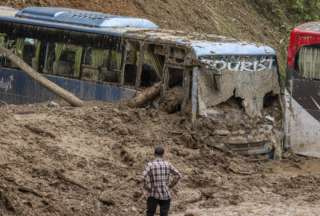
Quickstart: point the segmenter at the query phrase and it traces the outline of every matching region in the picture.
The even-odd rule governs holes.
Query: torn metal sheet
[[[320,157],[320,133],[319,129],[320,127],[320,123],[318,119],[313,115],[309,111],[308,113],[309,109],[307,109],[301,105],[286,91],[285,99],[286,97],[286,132],[285,130],[286,136],[287,146],[291,148],[294,153],[307,156],[316,157]],[[320,113],[319,109],[317,112]]]

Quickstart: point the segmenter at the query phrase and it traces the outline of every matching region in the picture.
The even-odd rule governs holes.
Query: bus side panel
[[[292,91],[293,93],[293,97],[296,101],[298,103],[309,113],[316,119],[320,122],[320,83],[318,80],[298,79],[293,79],[293,87]]]
[[[44,102],[45,101],[57,99],[57,97],[51,92],[29,77],[21,71],[15,69],[5,68],[0,68],[0,100],[10,104],[20,104]],[[101,84],[89,81],[78,80],[55,76],[51,76],[47,75],[46,77],[53,82],[84,100],[98,100],[110,102],[116,102],[116,101],[129,99],[135,96],[136,92],[135,90],[131,89],[103,83]]]
[[[302,155],[316,157],[320,157],[320,122],[312,115],[290,95],[286,91],[286,125],[287,143],[294,153]]]

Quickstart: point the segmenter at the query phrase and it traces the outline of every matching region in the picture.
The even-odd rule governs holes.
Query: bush
[[[319,16],[320,4],[320,0],[286,0],[286,5],[287,3],[289,15],[293,15],[296,19],[296,21],[307,21],[316,20],[320,18]]]
[[[272,14],[273,21],[279,21],[287,19],[294,23],[300,23],[308,21],[320,19],[320,0],[253,0],[257,7],[257,10],[263,14],[268,17]]]

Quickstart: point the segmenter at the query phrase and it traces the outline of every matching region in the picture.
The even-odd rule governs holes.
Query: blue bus
[[[181,108],[187,110],[190,105],[193,115],[208,118],[216,115],[216,107],[232,99],[239,101],[241,108],[248,117],[253,119],[265,115],[264,108],[269,98],[276,98],[280,95],[279,74],[275,49],[264,45],[239,41],[235,39],[211,34],[203,34],[161,29],[154,23],[146,19],[111,15],[102,13],[63,8],[47,7],[28,7],[10,14],[0,15],[0,45],[11,50],[33,68],[50,80],[84,100],[97,100],[113,102],[129,99],[145,88],[152,86],[156,83],[161,83],[161,97],[165,97],[172,89],[180,88],[183,93]],[[16,104],[35,103],[56,99],[55,95],[22,72],[6,58],[0,58],[0,100]],[[224,142],[225,146],[235,146],[247,153],[266,153],[271,151],[273,145],[266,138],[259,140],[247,138],[250,141],[229,142]]]

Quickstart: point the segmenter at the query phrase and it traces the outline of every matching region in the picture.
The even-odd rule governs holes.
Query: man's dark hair
[[[158,156],[162,157],[163,156],[165,151],[163,147],[161,146],[157,146],[155,149],[154,153],[157,157]]]

